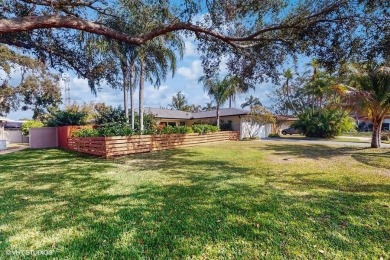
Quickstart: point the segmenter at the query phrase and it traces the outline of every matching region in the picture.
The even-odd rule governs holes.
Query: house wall
[[[240,139],[247,138],[251,137],[251,133],[254,133],[257,129],[258,131],[257,135],[255,135],[255,137],[262,138],[268,137],[268,135],[272,133],[272,124],[267,124],[259,127],[259,125],[256,125],[251,127],[249,123],[244,121],[241,121]]]
[[[240,131],[240,127],[241,119],[239,116],[223,116],[225,117],[220,117],[220,121],[221,123],[224,122],[232,121],[232,125],[233,131]],[[205,119],[196,119],[188,120],[186,121],[186,125],[191,126],[194,124],[216,124],[216,118],[207,118]]]
[[[19,129],[6,129],[5,132],[5,139],[10,143],[28,143],[29,141],[27,136],[23,136],[22,131]]]

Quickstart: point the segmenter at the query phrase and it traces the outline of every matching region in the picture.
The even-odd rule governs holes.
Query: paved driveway
[[[0,155],[5,154],[6,154],[22,150],[29,148],[29,144],[27,143],[14,143],[10,144],[7,144],[7,149],[5,150],[0,150]]]

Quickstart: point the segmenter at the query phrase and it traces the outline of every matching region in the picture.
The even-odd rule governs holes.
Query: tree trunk
[[[232,97],[229,97],[229,108],[233,107],[232,106]]]
[[[131,119],[131,127],[134,131],[135,125],[135,115],[134,106],[134,102],[135,80],[134,81],[135,65],[133,60],[130,65],[130,78],[129,82],[130,86],[130,101]]]
[[[124,106],[125,115],[126,123],[129,123],[128,103],[127,85],[127,67],[124,65],[122,65],[123,86],[123,90]]]
[[[144,89],[144,65],[143,61],[141,61],[140,66],[140,73],[139,92],[139,117],[140,131],[142,135],[142,133],[144,129],[144,124],[143,119],[144,121],[143,115],[144,117],[143,113]]]
[[[381,144],[381,127],[383,122],[383,118],[379,118],[381,119],[374,119],[373,122],[373,130],[371,142],[371,148],[380,148]]]
[[[219,109],[219,105],[217,104],[216,112],[217,116],[217,126],[219,130],[220,127],[220,120]]]

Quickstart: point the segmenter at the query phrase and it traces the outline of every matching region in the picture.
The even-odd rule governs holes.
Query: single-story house
[[[189,112],[177,110],[173,110],[160,108],[145,108],[145,113],[153,114],[157,118],[157,123],[161,125],[182,126],[191,126],[194,124],[216,124],[216,110],[205,111],[199,112]],[[220,112],[220,119],[221,129],[223,124],[231,124],[232,130],[240,132],[240,138],[248,137],[248,127],[246,123],[243,119],[250,111],[241,109],[233,108],[221,108],[219,112]],[[275,129],[274,125],[269,124],[261,127],[258,135],[260,138],[268,136],[268,134],[272,133]],[[287,119],[285,124],[289,123]],[[280,115],[275,117],[281,117]]]
[[[9,119],[10,118],[0,117],[0,140],[6,140],[8,144],[9,143],[28,143],[28,137],[24,136],[23,135],[21,129],[22,124],[26,121],[21,121]]]

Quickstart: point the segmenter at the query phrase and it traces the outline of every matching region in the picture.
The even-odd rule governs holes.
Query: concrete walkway
[[[23,150],[29,148],[29,144],[25,143],[13,143],[11,144],[7,144],[7,149],[5,150],[0,150],[0,155],[7,154]]]
[[[295,143],[314,144],[318,144],[335,146],[356,147],[365,147],[370,148],[370,138],[362,138],[361,142],[356,142],[338,141],[326,140],[304,139],[299,139],[279,138],[270,138],[266,137],[268,138],[262,138],[261,140],[271,141],[278,142],[290,142]],[[390,144],[387,144],[381,143],[381,148],[390,148]]]

